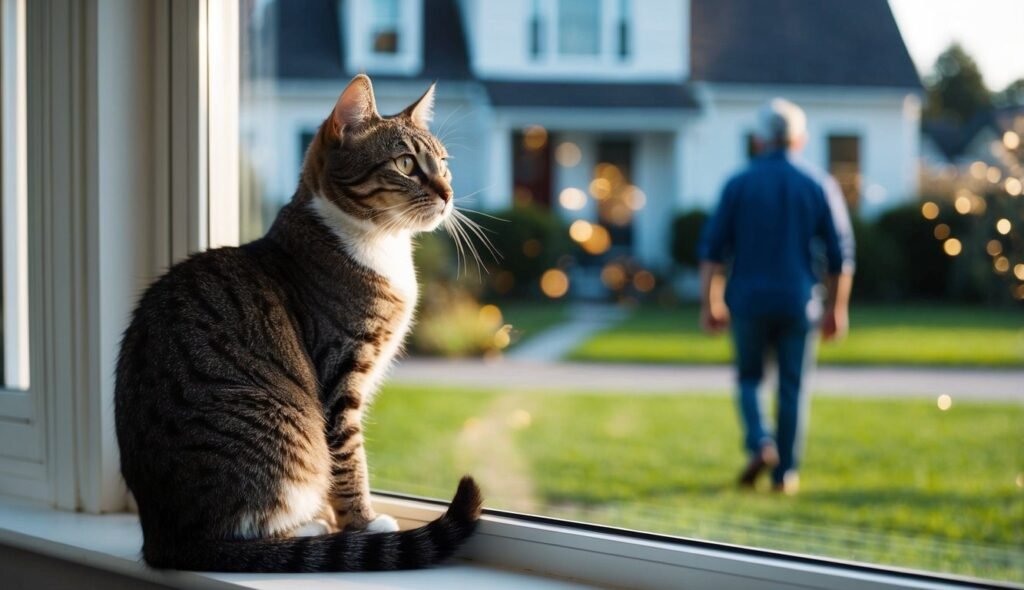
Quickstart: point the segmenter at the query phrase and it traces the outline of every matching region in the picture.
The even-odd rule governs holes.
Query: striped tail
[[[413,569],[431,566],[449,558],[473,533],[480,515],[482,498],[479,488],[472,478],[462,477],[452,502],[444,515],[420,528],[405,531],[372,534],[343,532],[313,537],[281,538],[245,540],[203,541],[196,543],[184,543],[172,550],[170,555],[145,556],[153,567],[202,571],[267,573],[368,571]]]

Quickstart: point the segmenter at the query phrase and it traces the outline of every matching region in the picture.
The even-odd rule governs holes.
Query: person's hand
[[[723,304],[704,304],[701,308],[700,321],[701,327],[707,334],[716,335],[729,327],[729,315],[727,307]]]
[[[825,341],[837,341],[843,339],[848,331],[849,320],[848,319],[848,309],[844,306],[830,306],[823,317],[822,326],[822,334]]]

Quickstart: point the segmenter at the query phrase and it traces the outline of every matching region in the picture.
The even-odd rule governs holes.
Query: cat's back
[[[245,385],[253,380],[248,375],[259,362],[300,366],[305,361],[296,341],[295,326],[289,311],[288,294],[272,268],[279,264],[271,250],[256,257],[252,250],[241,247],[224,247],[196,254],[174,265],[148,288],[140,299],[123,339],[117,370],[116,398],[119,405],[135,393],[165,390],[172,383],[191,385],[210,383]],[[298,378],[303,386],[312,384],[308,378]]]

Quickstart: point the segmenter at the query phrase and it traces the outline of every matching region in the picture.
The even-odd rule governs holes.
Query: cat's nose
[[[453,199],[453,192],[451,188],[447,185],[436,182],[434,182],[431,187],[434,191],[442,200],[446,204]]]

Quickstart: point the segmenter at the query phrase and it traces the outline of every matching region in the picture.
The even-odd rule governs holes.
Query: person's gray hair
[[[803,110],[795,104],[783,98],[774,98],[763,106],[758,113],[755,135],[763,142],[781,147],[790,145],[792,141],[806,134],[806,116]]]

